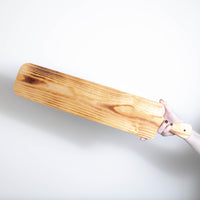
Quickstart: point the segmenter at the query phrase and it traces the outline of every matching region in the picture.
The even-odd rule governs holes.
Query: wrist
[[[185,139],[186,142],[190,143],[193,139],[195,136],[195,131],[193,129],[189,138]]]

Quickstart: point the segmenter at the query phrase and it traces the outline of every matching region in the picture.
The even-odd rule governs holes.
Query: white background
[[[178,1],[108,1],[66,1],[34,0],[14,1],[0,0],[0,7],[0,154],[0,199],[104,199],[169,200],[195,200],[200,198],[200,163],[199,156],[181,139],[175,136],[166,138],[159,136],[150,141],[141,142],[137,136],[90,121],[16,96],[13,91],[13,86],[18,70],[22,64],[29,62],[53,69],[157,101],[162,98],[168,101],[180,116],[187,122],[191,123],[196,130],[200,132],[200,95],[199,91],[200,55],[200,4],[198,0]]]

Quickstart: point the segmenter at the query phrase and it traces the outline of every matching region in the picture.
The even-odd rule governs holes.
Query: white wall
[[[175,136],[166,138],[159,136],[150,141],[140,142],[138,137],[55,109],[26,100],[15,95],[13,91],[14,81],[19,68],[24,62],[31,62],[121,90],[157,101],[162,98],[168,101],[182,118],[193,125],[194,129],[200,132],[200,105],[199,80],[200,66],[200,2],[195,0],[181,1],[101,1],[52,1],[48,0],[38,1],[5,1],[0,1],[0,152],[0,199],[127,199],[192,200],[200,198],[200,163],[199,156],[182,140]]]

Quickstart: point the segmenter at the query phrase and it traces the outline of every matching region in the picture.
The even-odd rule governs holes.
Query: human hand
[[[182,122],[182,120],[177,116],[169,105],[164,100],[160,99],[159,102],[164,106],[165,110],[164,116],[163,116],[165,120],[161,125],[158,130],[157,132],[163,136],[169,136],[174,135],[174,134],[170,132],[171,127],[172,127],[174,122]],[[148,140],[145,138],[141,137],[140,140],[143,141]]]

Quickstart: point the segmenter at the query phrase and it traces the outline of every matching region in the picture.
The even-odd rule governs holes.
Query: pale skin
[[[165,120],[161,125],[158,130],[157,132],[163,136],[170,136],[175,135],[169,131],[173,125],[173,123],[183,122],[174,112],[170,106],[165,101],[161,99],[159,102],[164,105],[165,111],[164,118]],[[200,154],[200,134],[193,130],[190,137],[187,139],[184,140],[195,150]],[[147,140],[146,138],[142,138],[141,136],[140,140],[143,141]]]

